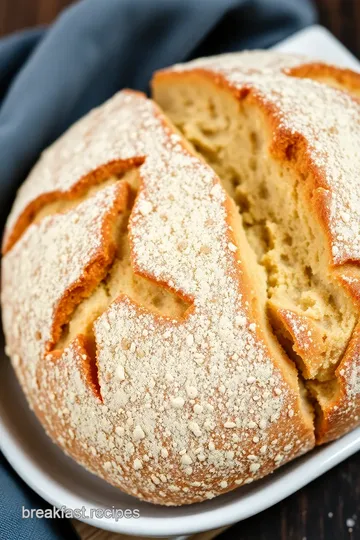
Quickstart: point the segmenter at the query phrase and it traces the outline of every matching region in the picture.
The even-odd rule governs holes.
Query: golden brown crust
[[[279,335],[284,338],[283,346],[286,350],[286,340],[291,344],[291,348],[298,356],[297,362],[299,368],[301,362],[302,374],[306,379],[310,379],[314,378],[320,367],[323,361],[322,355],[326,349],[321,332],[311,319],[298,311],[281,308],[275,301],[269,301],[268,306],[273,323],[273,328],[278,326]]]
[[[330,383],[336,391],[327,399],[321,396],[321,386],[310,386],[313,395],[319,398],[319,404],[321,408],[317,424],[317,444],[321,444],[326,443],[338,438],[358,426],[360,421],[359,413],[360,407],[360,327],[357,325],[345,354],[336,371],[336,379]]]
[[[114,222],[117,215],[126,209],[128,197],[128,185],[123,183],[117,186],[115,204],[105,216],[102,222],[100,234],[102,239],[101,246],[93,255],[92,259],[88,264],[84,264],[82,274],[79,280],[72,284],[64,291],[64,295],[59,302],[54,315],[54,320],[52,330],[52,341],[46,344],[46,350],[50,350],[59,340],[62,326],[67,323],[76,306],[93,291],[97,284],[106,276],[109,265],[112,263],[116,248],[114,234]]]
[[[157,72],[152,81],[153,88],[170,85],[178,79],[194,85],[201,85],[201,79],[211,80],[218,88],[226,89],[239,101],[245,100],[262,110],[272,136],[272,143],[269,150],[273,157],[290,166],[303,180],[302,191],[327,240],[329,271],[333,279],[338,281],[357,304],[359,299],[359,271],[360,253],[358,246],[360,219],[360,185],[358,181],[358,169],[360,162],[355,141],[360,140],[360,105],[358,99],[360,92],[360,75],[351,71],[297,57],[288,57],[284,55],[273,55],[273,59],[264,59],[259,52],[237,55],[228,55],[199,60]],[[344,356],[335,374],[339,387],[334,400],[321,400],[321,408],[318,439],[319,443],[337,438],[360,423],[357,342],[359,332],[355,331]],[[301,327],[302,319],[292,316],[293,326]],[[285,326],[289,326],[289,322],[283,311],[280,315]],[[331,113],[335,119],[332,126],[327,118]],[[320,135],[327,132],[329,136],[320,141]],[[291,81],[292,76],[301,80],[298,84]],[[324,111],[317,115],[317,109]],[[320,348],[316,346],[315,356]]]
[[[99,184],[109,177],[119,175],[132,168],[140,166],[143,162],[143,156],[130,157],[126,156],[122,159],[118,159],[119,152],[117,148],[116,141],[112,139],[111,132],[117,127],[112,125],[111,114],[116,115],[116,104],[109,102],[108,107],[114,106],[113,111],[105,107],[92,110],[88,115],[91,119],[91,128],[87,129],[81,121],[76,123],[50,147],[44,151],[39,160],[31,171],[27,180],[19,189],[14,205],[6,224],[3,240],[3,254],[13,246],[29,225],[42,207],[56,200],[72,200],[78,198],[92,186]],[[107,119],[107,123],[110,133],[103,135],[103,119]],[[88,152],[88,146],[94,140],[98,140],[98,144],[90,146],[92,152]],[[79,146],[71,145],[70,137],[79,142]],[[144,96],[144,94],[134,91],[128,91],[135,96]],[[100,159],[101,153],[107,154],[107,161]],[[80,164],[78,157],[79,153],[84,157]]]
[[[302,78],[309,78],[333,86],[336,88],[340,88],[351,93],[356,97],[360,97],[360,74],[348,69],[322,63],[318,62],[312,62],[310,63],[306,63],[288,70],[287,73],[292,76]]]
[[[48,433],[67,453],[92,472],[101,476],[110,483],[132,495],[153,503],[170,505],[189,504],[213,497],[215,492],[221,494],[272,472],[274,468],[292,459],[294,455],[304,452],[303,438],[308,436],[307,430],[302,431],[296,403],[293,403],[295,413],[289,417],[288,409],[283,410],[283,414],[267,433],[266,440],[258,441],[248,440],[245,433],[241,445],[247,467],[256,466],[262,454],[271,452],[272,459],[267,459],[260,471],[247,478],[239,472],[244,469],[238,467],[233,470],[230,466],[232,450],[224,453],[229,455],[228,462],[224,461],[218,471],[212,470],[210,491],[203,490],[209,484],[207,467],[203,467],[203,461],[192,464],[193,471],[190,476],[184,475],[178,464],[178,449],[173,449],[167,438],[163,439],[162,454],[158,457],[152,456],[148,460],[148,449],[140,443],[137,444],[136,459],[124,460],[124,454],[119,452],[118,439],[123,434],[116,429],[123,425],[122,413],[118,414],[113,410],[111,396],[107,390],[106,378],[109,372],[103,369],[101,351],[98,358],[99,364],[99,377],[105,396],[101,402],[97,392],[89,382],[89,365],[94,361],[88,354],[86,337],[78,336],[62,354],[52,353],[42,360],[38,367],[39,390],[35,404],[35,411]],[[93,429],[84,421],[79,430],[73,422],[73,410],[81,417],[88,418],[90,412],[91,422],[99,430],[99,425],[108,430],[109,440],[106,444],[84,444],[84,433]],[[213,435],[212,442],[216,449],[212,468],[216,468],[216,459],[220,458],[222,448],[226,448],[226,437],[220,432]],[[138,317],[147,313],[139,306],[133,305]],[[167,323],[155,315],[156,322],[160,327]],[[278,453],[276,442],[282,440],[282,453]],[[117,303],[126,305],[128,298],[118,298]],[[133,471],[138,459],[141,463],[141,469]],[[195,406],[202,402],[196,398]],[[299,438],[292,438],[295,431]],[[71,405],[72,412],[68,407],[71,398]]]
[[[133,269],[162,287],[167,287],[193,304],[182,319],[162,317],[143,308],[122,294],[96,321],[93,328],[96,353],[95,358],[91,339],[78,335],[64,351],[45,353],[45,347],[29,360],[25,344],[34,340],[30,332],[19,344],[13,337],[10,305],[16,308],[18,322],[33,331],[43,320],[37,313],[28,318],[22,309],[23,297],[12,289],[18,278],[10,280],[15,254],[27,255],[25,247],[29,236],[43,234],[43,223],[53,220],[57,226],[56,234],[60,234],[59,216],[49,216],[29,227],[4,259],[3,303],[8,316],[5,326],[10,354],[30,402],[49,433],[62,448],[90,470],[130,493],[160,504],[187,504],[209,498],[259,478],[314,446],[312,419],[304,409],[298,386],[296,372],[276,345],[258,311],[255,292],[248,274],[245,239],[235,237],[235,213],[214,172],[191,153],[160,112],[151,102],[133,93],[121,93],[101,111],[104,132],[117,144],[118,159],[143,159],[139,170],[142,186],[136,199],[129,224]],[[55,303],[47,293],[56,266],[51,266],[51,272],[36,289],[49,320],[55,317]],[[98,159],[109,161],[94,136],[87,141],[87,151]],[[28,262],[26,287],[32,291],[38,264],[35,257]],[[97,205],[87,199],[68,214],[74,215],[86,205],[85,219],[97,214]],[[61,140],[63,158],[71,162],[71,148],[74,144],[74,134]],[[71,234],[80,244],[69,240],[75,251],[88,250],[86,234]],[[80,143],[84,133],[93,132],[91,115],[77,128]],[[61,262],[70,247],[62,238],[56,256]],[[45,192],[54,192],[52,175],[42,180]],[[52,167],[63,168],[54,145]],[[26,189],[37,196],[33,174]],[[102,216],[89,238],[95,238],[104,221]],[[71,189],[78,181],[75,173],[65,184]],[[79,270],[72,275],[85,268],[84,253],[79,253]],[[97,198],[106,190],[113,192],[116,184],[96,193]],[[62,296],[72,285],[64,282]],[[118,133],[108,129],[118,125]]]
[[[120,175],[133,168],[141,165],[144,160],[140,157],[139,159],[127,160],[117,160],[98,167],[82,177],[68,189],[50,191],[43,194],[39,194],[36,198],[30,200],[13,223],[5,229],[3,240],[2,253],[5,254],[10,250],[33,221],[36,216],[41,209],[52,202],[61,200],[68,201],[75,200],[85,193],[93,186],[101,183],[111,176],[115,176]]]
[[[114,255],[115,250],[114,223],[118,214],[125,210],[128,194],[127,184],[121,183],[106,188],[68,212],[48,216],[28,229],[18,244],[3,258],[2,269],[2,304],[7,307],[3,311],[3,323],[9,351],[18,369],[24,388],[31,400],[36,399],[32,392],[37,392],[37,381],[35,375],[37,363],[47,352],[53,350],[59,339],[64,325],[69,321],[74,307],[90,294],[105,275]]]
[[[360,303],[360,267],[354,264],[349,264],[334,268],[334,275],[335,279],[339,281],[344,289],[348,291],[349,294],[355,303],[358,304]]]

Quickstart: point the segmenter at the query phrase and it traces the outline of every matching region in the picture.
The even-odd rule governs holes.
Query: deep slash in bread
[[[360,153],[360,76],[354,73],[293,56],[267,52],[248,52],[197,60],[156,73],[153,82],[154,102],[137,92],[123,91],[79,121],[43,154],[19,192],[5,230],[2,275],[2,301],[7,350],[29,402],[50,436],[64,451],[94,473],[128,493],[154,503],[176,505],[202,501],[256,480],[319,444],[337,438],[360,423],[359,295]]]

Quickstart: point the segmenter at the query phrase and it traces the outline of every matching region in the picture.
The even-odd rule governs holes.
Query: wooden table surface
[[[218,538],[222,540],[305,540],[360,540],[360,452],[292,496],[268,510],[252,518],[242,522],[221,534]],[[62,8],[72,3],[72,0],[0,0],[0,35],[4,35],[23,28],[51,22]],[[321,24],[329,28],[356,56],[360,57],[360,0],[317,0]],[[120,536],[104,533],[77,523],[76,528],[83,538],[102,540],[119,540]]]

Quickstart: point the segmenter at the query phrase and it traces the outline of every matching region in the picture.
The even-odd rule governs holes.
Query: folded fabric
[[[42,499],[31,490],[24,483],[14,472],[0,452],[0,538],[8,540],[16,539],[37,540],[60,540],[65,539],[69,540],[78,538],[69,520],[62,518],[56,520],[44,519],[38,519],[29,515],[30,509],[42,509],[51,508]]]
[[[0,40],[0,228],[2,228],[18,187],[43,149],[61,134],[74,121],[124,87],[128,87],[146,91],[153,71],[170,64],[201,56],[250,48],[266,48],[314,21],[315,15],[311,5],[307,0],[171,0],[83,0],[65,11],[50,28],[26,31]],[[44,539],[71,538],[72,531],[62,531],[48,520],[32,520],[30,526],[21,519],[21,505],[31,508],[46,507],[46,503],[26,487],[2,458],[0,462],[0,516],[0,536],[9,539]]]

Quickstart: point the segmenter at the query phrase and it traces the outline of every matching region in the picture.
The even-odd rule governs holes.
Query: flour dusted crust
[[[187,504],[208,499],[266,475],[279,466],[311,449],[315,443],[313,413],[297,370],[278,343],[264,313],[264,293],[254,255],[245,236],[234,202],[229,198],[212,168],[194,152],[155,104],[137,92],[123,91],[78,122],[44,153],[20,191],[6,227],[2,273],[3,318],[8,352],[32,408],[54,441],[82,465],[122,490],[151,502],[170,505]],[[303,60],[258,52],[256,59],[245,54],[174,69],[158,77],[181,77],[184,69],[196,69],[236,92],[244,92],[229,79],[231,74],[242,79],[250,69],[264,93],[270,79],[282,84],[281,70],[299,67]],[[115,298],[111,293],[108,279],[115,262],[120,220],[130,208],[134,188],[127,173],[137,176],[140,184],[128,223],[132,273],[172,296],[163,312],[150,308],[147,300],[124,293],[120,285]],[[340,402],[351,420],[334,419],[334,406],[325,418],[331,439],[356,424],[354,403],[358,402],[357,342],[354,336],[337,371],[342,384]],[[352,265],[358,249],[355,231],[356,203],[341,229],[333,217],[350,202],[338,194],[342,179],[337,174],[332,192],[332,214],[324,214],[332,228],[332,263]],[[84,330],[64,340],[64,331],[81,305],[86,313],[88,302],[98,298],[99,289],[108,300]],[[273,143],[280,159],[284,159],[288,134],[283,115],[281,129],[276,132],[277,112],[296,96],[303,80],[288,77],[295,87],[276,107],[265,105],[278,138]],[[342,92],[325,89],[325,101],[339,100],[358,115],[358,104]],[[182,315],[174,315],[170,307],[177,297],[188,307]],[[304,119],[292,128],[297,138],[299,128],[310,129]],[[346,273],[347,284],[354,288],[354,272]],[[329,182],[323,170],[317,181]],[[226,78],[216,63],[226,66]],[[312,154],[304,152],[309,167]],[[314,96],[320,90],[312,80]],[[280,88],[268,88],[270,96]],[[354,173],[348,166],[343,175]],[[321,153],[324,169],[328,162]],[[60,209],[50,205],[60,201]],[[351,196],[357,198],[356,185]]]
[[[50,216],[30,226],[5,257],[3,265],[3,285],[4,323],[9,351],[32,406],[55,441],[88,468],[130,493],[154,502],[169,504],[183,504],[206,499],[262,476],[313,446],[312,426],[302,409],[295,370],[283,374],[279,366],[284,360],[278,350],[273,356],[251,299],[255,294],[238,250],[232,229],[232,208],[214,172],[186,149],[155,106],[141,95],[123,91],[101,108],[102,122],[100,145],[98,138],[99,112],[86,117],[47,152],[43,177],[41,164],[28,181],[26,191],[38,195],[37,177],[46,192],[56,191],[57,171],[75,161],[78,165],[72,182],[63,175],[64,185],[71,189],[88,171],[87,161],[80,169],[77,140],[87,134],[87,155],[92,167],[106,165],[107,156],[131,163],[140,158],[145,162],[139,169],[142,186],[132,213],[130,229],[134,270],[187,298],[191,305],[183,320],[171,320],[147,311],[121,294],[94,323],[99,390],[94,392],[85,336],[79,336],[62,352],[51,352],[45,344],[57,341],[49,329],[56,317],[56,302],[79,278],[81,262],[92,255],[90,238],[98,245],[96,234],[77,231],[78,213],[100,229],[104,216],[98,201],[89,199],[67,213]],[[41,302],[41,310],[31,310],[26,302],[27,290],[30,304]],[[55,257],[70,269],[64,280],[62,267],[55,264]],[[43,346],[37,349],[36,332],[41,333]],[[59,280],[56,295],[51,293],[55,280]],[[49,163],[54,165],[53,174],[48,172]],[[14,328],[22,329],[19,339]],[[55,248],[54,258],[47,256]],[[16,291],[19,280],[24,285]],[[29,342],[34,348],[29,356]]]
[[[360,260],[360,238],[358,233],[360,220],[360,184],[357,180],[360,160],[357,141],[360,133],[359,102],[350,95],[333,87],[341,84],[341,69],[324,65],[323,71],[326,82],[332,82],[331,73],[338,73],[331,86],[306,77],[312,74],[311,65],[305,58],[274,53],[268,54],[254,52],[224,55],[196,60],[187,64],[174,66],[171,70],[158,73],[157,78],[195,73],[209,77],[219,86],[226,86],[239,99],[252,98],[265,112],[273,130],[272,151],[279,159],[288,159],[292,151],[296,166],[305,174],[310,172],[308,190],[313,189],[315,200],[326,224],[331,242],[332,262],[337,265]],[[360,75],[353,73],[352,82],[355,88],[360,88]],[[317,79],[321,80],[321,64],[315,64],[314,73]],[[352,72],[344,70],[349,79]],[[352,189],[347,189],[350,182]]]
[[[38,383],[36,372],[39,360],[45,356],[52,349],[59,339],[62,327],[70,317],[74,308],[94,287],[105,276],[114,254],[114,241],[111,229],[115,215],[125,208],[128,192],[125,183],[108,187],[67,213],[47,216],[39,223],[30,225],[20,241],[3,260],[2,273],[2,303],[7,308],[3,310],[3,323],[7,339],[7,346],[11,352],[13,361],[25,391],[32,402],[37,399]]]
[[[350,294],[358,320],[360,274],[359,270],[360,252],[360,184],[359,180],[360,162],[359,142],[360,138],[360,75],[349,70],[313,61],[305,57],[255,51],[200,59],[156,73],[153,83],[156,98],[163,107],[162,99],[158,99],[157,92],[163,85],[170,86],[180,79],[187,84],[201,87],[201,81],[210,82],[218,89],[227,91],[239,102],[247,102],[262,112],[269,135],[268,154],[294,171],[300,180],[298,190],[302,192],[310,213],[320,225],[326,247],[326,259],[324,265],[324,280],[337,281],[346,293]],[[313,384],[321,356],[327,349],[311,319],[289,309],[278,308],[277,318],[282,321],[283,330],[291,332],[294,351],[302,356],[303,374],[309,381],[308,387],[318,402],[316,425],[317,442],[322,443],[336,438],[360,424],[360,380],[359,329],[356,321],[346,348],[330,382],[321,387]]]

